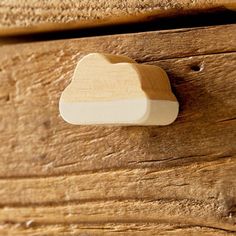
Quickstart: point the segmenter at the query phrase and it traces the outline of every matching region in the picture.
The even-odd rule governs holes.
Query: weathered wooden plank
[[[194,161],[211,160],[225,156],[232,156],[235,152],[235,75],[235,64],[236,56],[233,52],[236,48],[234,37],[236,31],[234,26],[213,27],[208,29],[198,29],[145,33],[134,35],[110,36],[99,38],[95,38],[1,47],[1,63],[2,67],[1,78],[1,144],[0,177],[14,176],[55,175],[75,172],[90,171],[113,168],[131,168],[142,165],[154,165],[161,168],[187,163]],[[85,53],[94,50],[128,55],[139,61],[149,61],[166,69],[169,74],[174,90],[180,102],[181,111],[178,119],[173,125],[165,127],[103,127],[71,126],[62,121],[58,112],[58,100],[61,92],[69,81],[78,59]],[[203,69],[198,72],[192,70],[191,66],[199,64]],[[210,42],[214,37],[215,55],[201,55],[207,53],[214,53],[214,48],[208,40],[208,34]],[[177,56],[181,58],[173,59],[164,59]],[[169,42],[176,46],[171,46]],[[222,50],[223,54],[218,53]]]
[[[0,82],[0,154],[0,234],[21,235],[71,235],[75,234],[104,235],[124,234],[131,235],[170,235],[234,235],[236,231],[235,225],[236,167],[236,127],[235,123],[236,107],[235,103],[236,75],[236,25],[211,27],[110,36],[6,46],[0,47]],[[158,65],[164,68],[168,72],[173,89],[180,102],[181,112],[176,122],[167,127],[116,127],[74,126],[66,124],[60,117],[58,111],[58,100],[61,92],[69,82],[78,59],[85,54],[94,51],[127,55],[140,62]]]
[[[62,236],[67,235],[67,236],[78,235],[91,235],[95,236],[102,235],[108,236],[119,235],[137,236],[148,235],[156,235],[167,236],[180,235],[187,236],[189,235],[196,236],[200,235],[205,236],[232,236],[236,233],[225,230],[221,230],[221,229],[195,225],[178,227],[178,225],[171,224],[141,223],[112,223],[100,225],[98,224],[76,224],[50,225],[37,225],[31,221],[27,222],[23,222],[16,225],[9,223],[5,226],[0,229],[0,233],[3,235],[20,236],[18,235],[40,236],[45,235],[49,236],[54,235]]]
[[[87,174],[68,176],[62,176],[47,178],[29,178],[10,180],[0,180],[0,189],[4,190],[0,193],[0,201],[2,205],[0,211],[0,222],[12,222],[17,223],[33,221],[37,225],[43,224],[88,223],[95,223],[102,224],[112,222],[129,223],[127,222],[166,223],[171,222],[176,225],[196,225],[201,227],[217,228],[230,231],[236,231],[233,209],[235,207],[236,185],[235,177],[236,167],[236,158],[233,157],[207,163],[197,164],[189,166],[160,171],[150,168],[128,170],[110,171],[102,173]]]
[[[0,180],[0,184],[2,191],[0,197],[1,206],[12,206],[57,205],[76,202],[83,202],[107,200],[137,199],[156,200],[167,199],[171,200],[180,199],[194,199],[197,201],[209,201],[213,198],[222,200],[225,197],[232,200],[225,203],[228,206],[234,204],[234,198],[236,191],[236,183],[233,178],[235,174],[235,157],[222,158],[222,159],[204,163],[194,163],[190,166],[186,166],[171,168],[163,170],[158,170],[151,167],[130,169],[103,171],[105,172],[49,177],[26,178],[12,179],[10,183],[9,179]],[[214,195],[215,191],[223,196]],[[195,187],[190,191],[190,186]],[[228,184],[231,184],[231,188],[228,188]],[[47,192],[47,198],[44,197]]]
[[[230,9],[236,9],[236,5],[234,0],[193,0],[183,0],[179,1],[159,0],[152,1],[148,0],[142,1],[141,0],[127,1],[114,0],[110,1],[100,0],[102,1],[93,1],[85,0],[81,1],[71,0],[63,1],[56,0],[50,1],[42,0],[44,1],[18,0],[5,0],[0,2],[0,35],[10,35],[37,32],[41,32],[66,29],[82,28],[94,26],[147,21],[153,18],[174,15],[183,14],[196,11],[200,11],[213,10],[225,8]]]

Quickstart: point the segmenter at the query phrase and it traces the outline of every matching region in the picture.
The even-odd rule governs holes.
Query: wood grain
[[[44,32],[58,30],[84,28],[125,23],[148,21],[154,18],[184,14],[197,11],[198,12],[220,9],[224,8],[234,10],[236,9],[236,5],[234,0],[180,0],[171,1],[167,0],[157,0],[153,1],[149,0],[138,0],[126,1],[115,0],[109,1],[103,0],[97,1],[81,0],[83,1],[71,0],[62,1],[56,0],[49,1],[45,0],[38,1],[24,0],[2,0],[0,3],[0,36],[6,35],[29,34],[27,33]]]
[[[0,47],[0,77],[1,81],[0,92],[0,144],[0,234],[19,235],[74,235],[78,234],[97,235],[189,235],[235,235],[236,229],[236,201],[236,126],[235,122],[236,110],[235,100],[236,80],[236,24],[222,26],[121,35],[4,46]],[[126,55],[139,62],[161,66],[167,71],[174,91],[180,103],[180,114],[176,122],[166,127],[124,127],[74,126],[66,124],[60,117],[58,111],[58,102],[61,92],[68,84],[77,62],[83,55],[93,51]]]

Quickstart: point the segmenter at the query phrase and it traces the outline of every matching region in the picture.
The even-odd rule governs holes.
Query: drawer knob
[[[78,63],[70,84],[65,89],[61,95],[59,103],[59,110],[63,119],[69,123],[79,125],[83,125],[92,124],[96,125],[101,124],[126,125],[167,125],[173,122],[176,118],[178,114],[179,106],[178,102],[175,96],[172,92],[168,77],[165,71],[158,66],[138,64],[133,60],[125,56],[95,53],[91,53],[82,58]]]

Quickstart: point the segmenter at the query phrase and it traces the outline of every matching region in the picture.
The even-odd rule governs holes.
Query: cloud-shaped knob
[[[156,66],[139,64],[128,57],[108,54],[92,53],[82,58],[78,63],[71,82],[65,89],[60,97],[59,106],[60,113],[63,119],[69,123],[78,125],[93,124],[144,125],[167,125],[173,122],[177,118],[179,106],[176,98],[172,92],[168,77],[164,70]]]

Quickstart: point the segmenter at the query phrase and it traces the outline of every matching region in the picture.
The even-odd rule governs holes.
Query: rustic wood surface
[[[0,235],[158,235],[236,235],[236,229],[236,107],[235,99],[236,91],[236,25],[219,26],[152,32],[54,41],[16,45],[0,46],[0,133]],[[180,113],[176,122],[167,127],[121,127],[75,126],[67,124],[59,117],[58,102],[61,92],[69,83],[77,62],[81,57],[90,52],[101,52],[126,55],[141,63],[146,63],[161,66],[167,71],[174,91],[180,103]]]
[[[0,0],[0,35],[12,35],[36,32],[42,32],[56,30],[93,27],[95,26],[146,21],[153,18],[181,14],[198,11],[205,11],[221,9],[225,9],[236,10],[236,4],[235,0],[174,0],[173,1],[167,0],[123,0],[113,0],[109,1],[105,0],[96,1],[84,0],[66,0],[62,1],[58,0],[53,0],[49,1],[45,0],[38,1],[26,0]]]

